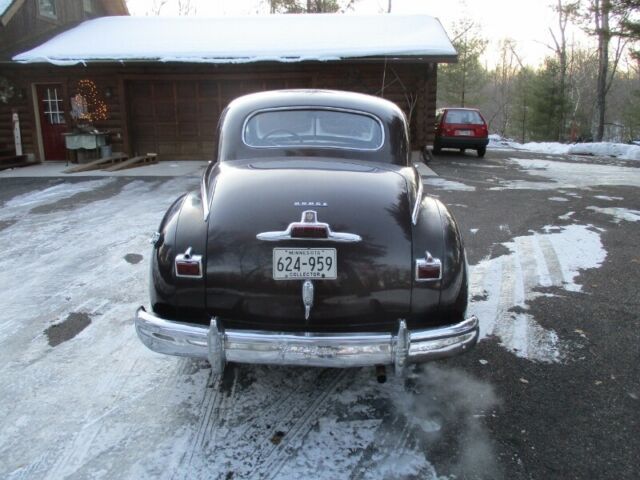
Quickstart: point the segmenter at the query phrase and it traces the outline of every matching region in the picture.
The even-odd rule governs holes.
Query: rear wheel
[[[477,149],[477,154],[479,158],[483,158],[485,155],[486,151],[486,147],[481,147]]]

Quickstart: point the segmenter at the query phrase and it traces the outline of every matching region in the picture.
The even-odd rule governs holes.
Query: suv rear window
[[[374,117],[363,113],[322,109],[283,109],[258,112],[253,115],[246,121],[243,134],[243,140],[248,146],[257,148],[292,147],[312,147],[369,150],[378,150],[383,144],[383,131],[380,121]]]
[[[478,112],[471,110],[449,110],[446,115],[445,122],[451,124],[462,124],[481,125],[485,124],[482,118]]]

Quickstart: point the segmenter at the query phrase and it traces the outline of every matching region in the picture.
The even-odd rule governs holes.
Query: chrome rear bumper
[[[454,356],[465,352],[475,345],[479,334],[478,319],[473,316],[457,324],[442,327],[409,331],[404,320],[399,320],[398,334],[380,333],[343,333],[339,334],[305,333],[283,333],[263,331],[225,330],[217,319],[213,318],[209,327],[166,320],[139,307],[135,320],[135,327],[140,340],[150,349],[159,353],[208,359],[214,371],[221,372],[226,362],[329,367],[353,367],[375,365],[394,365],[398,370],[408,363],[416,363]]]

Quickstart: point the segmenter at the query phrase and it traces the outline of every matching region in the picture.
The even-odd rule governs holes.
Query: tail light
[[[290,234],[291,238],[312,238],[325,239],[329,237],[329,229],[328,224],[324,224],[317,221],[317,212],[310,210],[302,212],[301,222],[290,224]]]
[[[436,281],[442,279],[442,263],[439,258],[435,258],[426,250],[424,258],[420,258],[416,260],[415,275],[415,279],[420,282],[431,281]]]
[[[328,227],[324,225],[315,225],[293,224],[291,227],[291,238],[314,238],[325,239],[329,237]]]
[[[176,255],[175,261],[176,277],[201,278],[202,276],[202,255],[193,255],[191,246],[184,253]]]

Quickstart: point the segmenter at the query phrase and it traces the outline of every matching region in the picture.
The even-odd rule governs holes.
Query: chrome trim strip
[[[202,177],[201,184],[201,197],[203,208],[203,219],[205,222],[208,218],[210,211],[209,201],[207,189],[206,180],[207,173],[206,170]]]
[[[399,322],[398,334],[382,333],[361,333],[325,334],[305,332],[295,333],[222,329],[221,319],[214,318],[210,326],[192,324],[166,320],[139,307],[135,320],[135,327],[140,340],[150,349],[159,353],[209,359],[215,371],[221,371],[225,362],[330,367],[349,367],[403,364],[402,358],[406,358],[406,363],[416,363],[454,356],[465,352],[476,344],[479,334],[479,323],[476,317],[472,316],[457,324],[440,327],[410,331]]]
[[[368,148],[342,147],[338,146],[305,145],[307,148],[318,149],[335,149],[357,151],[375,152],[383,148],[386,140],[384,125],[380,118],[368,112],[357,110],[336,107],[305,105],[307,106],[293,106],[266,108],[255,111],[248,115],[243,123],[242,130],[242,141],[244,145],[250,148],[266,149],[299,148],[306,144],[286,146],[257,146],[248,144],[245,139],[245,135],[247,123],[256,115],[262,113],[276,111],[316,110],[333,111],[347,113],[357,114],[369,117],[378,123],[381,130],[381,137],[380,144],[376,149]]]
[[[412,222],[414,226],[417,225],[418,215],[420,210],[420,206],[422,202],[423,192],[423,183],[421,179],[420,179],[413,210],[412,215]]]

